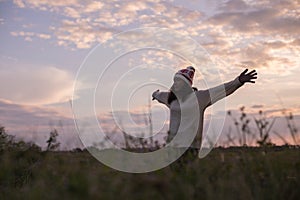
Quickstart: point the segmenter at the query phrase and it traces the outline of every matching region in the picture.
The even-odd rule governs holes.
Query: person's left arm
[[[257,74],[255,70],[250,71],[252,72],[247,73],[248,69],[245,69],[239,76],[233,80],[215,87],[202,91],[198,92],[202,94],[197,95],[200,97],[201,101],[205,101],[207,107],[213,104],[223,98],[231,94],[235,91],[245,83],[247,82],[251,83],[255,83],[254,79],[257,79]],[[205,97],[207,98],[202,98]]]
[[[160,92],[159,90],[155,90],[157,91],[153,92],[152,96],[152,100],[156,100],[161,103],[166,105],[168,108],[169,106],[168,102],[169,92]]]

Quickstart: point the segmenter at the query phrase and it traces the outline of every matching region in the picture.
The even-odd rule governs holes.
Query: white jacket
[[[206,90],[195,91],[195,93],[189,95],[184,101],[180,102],[177,100],[172,101],[171,104],[168,104],[168,100],[169,92],[165,92],[155,91],[152,95],[153,98],[166,105],[170,110],[170,116],[169,133],[167,141],[171,141],[177,135],[179,135],[177,140],[176,146],[185,146],[183,147],[191,146],[190,143],[194,147],[200,148],[201,141],[203,128],[203,118],[205,109],[209,106],[223,98],[231,94],[236,90],[243,85],[237,78],[232,81],[220,85]],[[191,142],[191,137],[187,137],[187,134],[193,135]]]

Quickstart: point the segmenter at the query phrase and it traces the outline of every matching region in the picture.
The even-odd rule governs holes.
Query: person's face
[[[174,92],[177,92],[184,88],[184,87],[186,83],[181,78],[175,77],[174,79],[174,83],[172,88],[174,89]]]

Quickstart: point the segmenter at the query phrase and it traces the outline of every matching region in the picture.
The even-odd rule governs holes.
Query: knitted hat
[[[177,72],[174,77],[174,78],[176,77],[180,78],[186,82],[190,85],[192,85],[193,81],[193,79],[195,71],[194,67],[190,66],[189,65],[186,69],[182,69]]]

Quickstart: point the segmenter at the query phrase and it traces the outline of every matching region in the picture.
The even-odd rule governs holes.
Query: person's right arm
[[[200,103],[202,103],[204,107],[207,107],[213,104],[227,96],[231,94],[244,84],[239,81],[238,76],[237,78],[233,80],[215,87],[206,90],[198,91],[196,93]]]
[[[159,102],[164,104],[169,107],[168,100],[169,92],[161,92],[158,90],[154,92],[153,92],[152,96],[152,100],[156,100],[155,99]]]
[[[196,93],[200,103],[202,103],[204,107],[207,107],[213,104],[223,98],[233,93],[234,92],[243,85],[248,82],[251,83],[255,83],[254,79],[257,79],[257,74],[255,70],[250,71],[252,72],[247,73],[248,69],[245,69],[239,76],[233,80],[215,87],[211,88],[207,90],[197,91]]]

